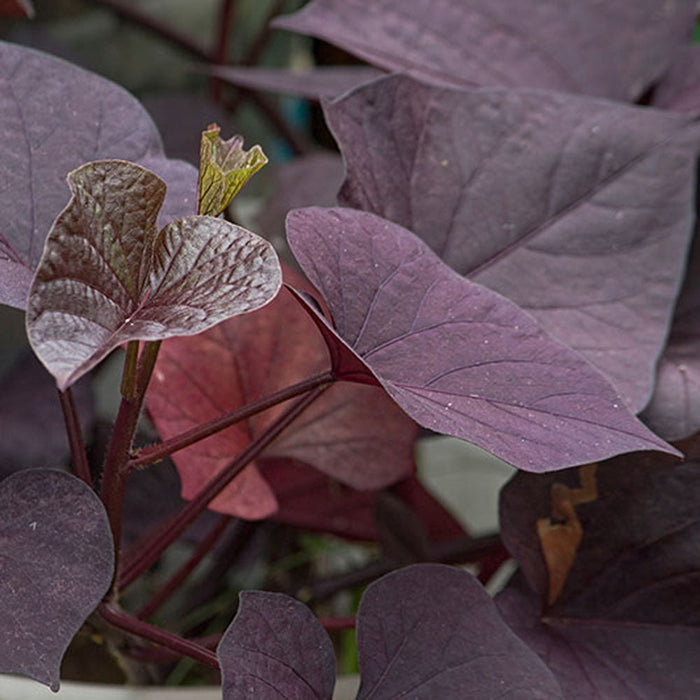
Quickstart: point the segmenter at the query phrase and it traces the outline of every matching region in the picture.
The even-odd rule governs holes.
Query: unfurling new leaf
[[[227,140],[220,139],[220,127],[213,123],[202,134],[200,149],[200,165],[198,187],[198,212],[204,215],[217,216],[225,210],[231,201],[254,174],[269,161],[259,146],[255,146],[247,152],[243,148],[243,138],[237,135]]]

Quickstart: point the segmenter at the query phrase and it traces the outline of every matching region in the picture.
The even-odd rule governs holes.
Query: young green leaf
[[[233,199],[252,176],[269,161],[259,146],[255,146],[248,151],[243,150],[243,138],[237,135],[227,140],[220,139],[220,127],[213,123],[202,134],[200,149],[200,168],[198,186],[198,212],[204,215],[216,216],[223,212]]]
[[[130,340],[157,340],[174,336],[196,334],[232,316],[261,307],[276,295],[282,278],[275,250],[263,239],[242,228],[213,217],[193,216],[171,222],[158,235],[155,222],[165,193],[165,185],[155,174],[133,163],[111,160],[86,164],[68,175],[73,197],[52,225],[31,289],[27,318],[28,338],[38,356],[63,390],[120,345]]]

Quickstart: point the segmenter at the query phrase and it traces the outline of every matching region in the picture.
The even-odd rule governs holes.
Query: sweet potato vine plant
[[[237,614],[213,651],[211,640],[178,635],[150,619],[234,516],[242,522],[274,517],[298,524],[310,521],[313,509],[338,509],[360,490],[375,492],[411,477],[413,444],[419,427],[473,442],[521,470],[501,497],[502,538],[521,570],[494,602],[472,575],[439,563],[418,564],[391,572],[366,588],[356,618],[362,697],[694,697],[700,689],[697,507],[700,476],[697,465],[666,441],[689,437],[700,427],[697,375],[697,256],[693,250],[697,117],[680,109],[698,96],[683,62],[698,63],[688,46],[695,2],[637,2],[633,11],[577,1],[513,12],[512,3],[417,3],[316,0],[283,25],[333,41],[384,71],[311,74],[302,80],[305,93],[319,98],[346,165],[339,206],[294,208],[285,219],[288,245],[304,275],[280,264],[271,243],[222,217],[232,197],[267,160],[258,147],[245,152],[240,138],[222,139],[215,125],[203,132],[199,170],[164,157],[158,135],[138,103],[114,85],[46,55],[8,44],[0,45],[2,169],[0,251],[1,302],[25,310],[29,344],[57,386],[71,451],[72,473],[18,464],[0,485],[0,671],[27,675],[58,690],[61,658],[83,625],[132,658],[189,657],[221,671],[224,698],[331,697],[336,659],[328,636],[306,605],[280,592],[243,592]],[[104,456],[87,454],[77,404],[80,381],[120,347],[124,352],[120,406]],[[185,505],[151,529],[125,538],[125,491],[136,473],[171,455],[180,476]],[[136,612],[126,609],[124,593],[208,508],[222,515],[180,572]],[[269,87],[283,83],[279,75],[215,69],[221,77]],[[136,430],[145,405],[161,439],[156,444],[136,447]],[[321,478],[323,486],[316,502],[298,496]],[[334,528],[352,536],[352,522]]]

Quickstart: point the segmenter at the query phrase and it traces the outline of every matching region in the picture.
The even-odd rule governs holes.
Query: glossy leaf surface
[[[377,213],[414,231],[454,270],[501,293],[532,313],[548,332],[586,356],[615,385],[633,411],[641,410],[650,396],[655,365],[666,337],[693,226],[694,172],[699,133],[692,118],[563,94],[500,90],[461,91],[432,88],[399,76],[373,83],[326,107],[326,115],[343,152],[349,175],[339,197],[342,203]]]
[[[657,0],[639,0],[632,4],[568,0],[552,3],[529,0],[514,4],[508,0],[493,0],[486,5],[480,0],[420,0],[409,5],[401,0],[313,0],[298,14],[276,20],[274,26],[312,35],[336,45],[384,69],[410,74],[430,82],[457,85],[496,85],[546,88],[633,101],[651,84],[663,74],[679,44],[690,43],[695,11],[693,0],[683,0],[660,6]]]
[[[244,697],[271,700],[290,698],[326,700],[331,697],[335,681],[335,654],[329,637],[306,606],[285,594],[245,590],[241,595],[238,613],[224,635],[217,650],[222,670],[224,700],[233,700]]]
[[[576,557],[560,597],[540,615],[542,600],[546,595],[548,575],[542,559],[535,521],[550,516],[550,494],[553,484],[562,483],[575,488],[580,484],[580,469],[539,476],[518,474],[502,492],[501,513],[503,541],[519,562],[530,585],[514,583],[498,600],[502,610],[517,633],[541,655],[560,681],[566,697],[579,698],[608,697],[691,697],[700,687],[700,675],[694,662],[700,652],[700,617],[697,604],[700,561],[697,508],[700,486],[700,465],[694,462],[675,464],[666,456],[633,454],[600,464],[597,471],[597,499],[575,506],[584,533]]]
[[[490,597],[472,576],[458,569],[436,564],[418,564],[391,573],[369,586],[360,604],[357,631],[362,683],[358,697],[377,699],[402,697],[427,698],[558,698],[563,697],[553,676],[531,650],[517,638],[503,621]]]
[[[113,547],[109,524],[100,500],[82,481],[66,473],[37,469],[15,473],[0,483],[0,511],[3,515],[0,529],[0,672],[24,674],[58,691],[60,663],[68,644],[108,589],[113,574]]]
[[[0,112],[2,116],[0,131],[0,170],[4,184],[0,193],[0,208],[4,214],[0,241],[0,302],[25,309],[33,273],[41,255],[44,242],[53,221],[69,200],[70,192],[66,182],[67,173],[88,161],[107,158],[118,158],[139,162],[162,176],[167,183],[169,192],[162,212],[165,218],[195,214],[197,169],[183,162],[165,159],[160,137],[149,115],[132,96],[115,84],[56,58],[19,46],[0,42]]]
[[[90,163],[71,173],[70,182],[73,198],[54,223],[32,285],[27,316],[28,335],[34,351],[57,380],[59,387],[64,389],[103,359],[110,351],[130,340],[157,340],[173,336],[197,334],[231,316],[256,309],[274,298],[282,281],[276,254],[270,245],[260,237],[230,223],[212,217],[196,216],[175,220],[157,234],[156,219],[165,191],[165,184],[149,170],[125,161],[101,161]]]
[[[462,277],[445,265],[423,242],[404,228],[371,214],[348,209],[324,209],[312,207],[291,212],[287,220],[289,243],[302,268],[322,293],[334,319],[335,331],[314,313],[320,329],[325,333],[338,373],[362,381],[378,381],[409,415],[425,427],[469,440],[518,467],[533,471],[545,471],[637,449],[673,450],[644,428],[624,407],[611,386],[579,356],[547,336],[530,316],[501,296]]]

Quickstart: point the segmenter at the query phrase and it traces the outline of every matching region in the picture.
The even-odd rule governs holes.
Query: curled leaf
[[[220,127],[213,123],[202,134],[200,149],[200,167],[198,185],[198,212],[204,215],[217,216],[227,208],[231,201],[252,176],[269,161],[258,144],[248,151],[243,150],[243,138],[237,135],[227,140],[220,139]]]

